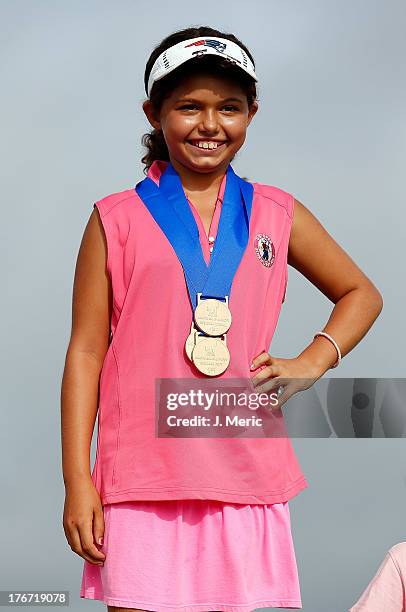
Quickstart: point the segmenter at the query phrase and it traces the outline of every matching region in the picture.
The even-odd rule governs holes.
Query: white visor
[[[242,48],[234,42],[227,39],[214,37],[198,37],[185,40],[178,43],[163,52],[156,60],[153,66],[148,81],[147,94],[149,97],[154,82],[162,78],[185,62],[197,56],[201,56],[211,54],[224,57],[248,73],[257,83],[258,79],[254,71],[254,67],[250,59]]]

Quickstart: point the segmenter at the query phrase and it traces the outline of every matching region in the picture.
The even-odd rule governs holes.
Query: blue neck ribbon
[[[136,184],[135,190],[171,244],[183,268],[193,312],[197,305],[197,294],[201,293],[203,298],[213,297],[225,301],[225,296],[230,294],[232,283],[248,242],[253,195],[253,185],[236,175],[229,163],[226,173],[226,183],[217,234],[209,265],[205,262],[201,246],[198,227],[183,189],[180,176],[170,162],[160,178],[159,187],[149,176]]]

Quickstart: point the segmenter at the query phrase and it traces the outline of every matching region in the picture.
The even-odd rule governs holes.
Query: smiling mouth
[[[188,144],[199,150],[206,152],[211,152],[216,151],[224,146],[225,146],[227,141],[219,142],[215,142],[208,144],[211,141],[207,141],[207,144],[204,146],[200,145],[196,142],[192,141],[186,141]]]

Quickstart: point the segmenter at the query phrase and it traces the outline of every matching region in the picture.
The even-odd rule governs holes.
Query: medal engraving
[[[219,336],[225,334],[231,325],[232,317],[229,309],[227,303],[214,298],[200,299],[194,313],[194,319],[198,328],[205,333],[211,336]]]
[[[230,354],[226,345],[220,338],[217,338],[204,336],[196,339],[196,343],[192,352],[192,360],[199,371],[208,376],[215,376],[224,372],[227,368],[230,362]]]

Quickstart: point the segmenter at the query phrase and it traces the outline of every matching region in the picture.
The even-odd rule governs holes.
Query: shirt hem
[[[203,489],[165,488],[152,489],[144,488],[134,488],[116,492],[104,493],[101,497],[102,506],[103,505],[128,501],[160,501],[180,499],[208,499],[224,502],[244,504],[258,504],[262,505],[267,504],[282,503],[290,500],[309,486],[305,476],[286,490],[261,494],[228,491],[208,488],[209,489]]]
[[[258,608],[276,607],[280,608],[297,609],[302,609],[302,603],[300,600],[288,599],[273,599],[248,602],[241,604],[233,604],[216,602],[204,603],[193,603],[174,605],[170,605],[157,602],[146,602],[142,600],[138,600],[119,599],[104,595],[100,592],[93,589],[85,589],[80,591],[80,598],[94,599],[102,601],[107,605],[119,607],[132,607],[140,609],[147,609],[149,608],[155,612],[210,612],[210,610],[222,610],[222,612],[249,612]]]

